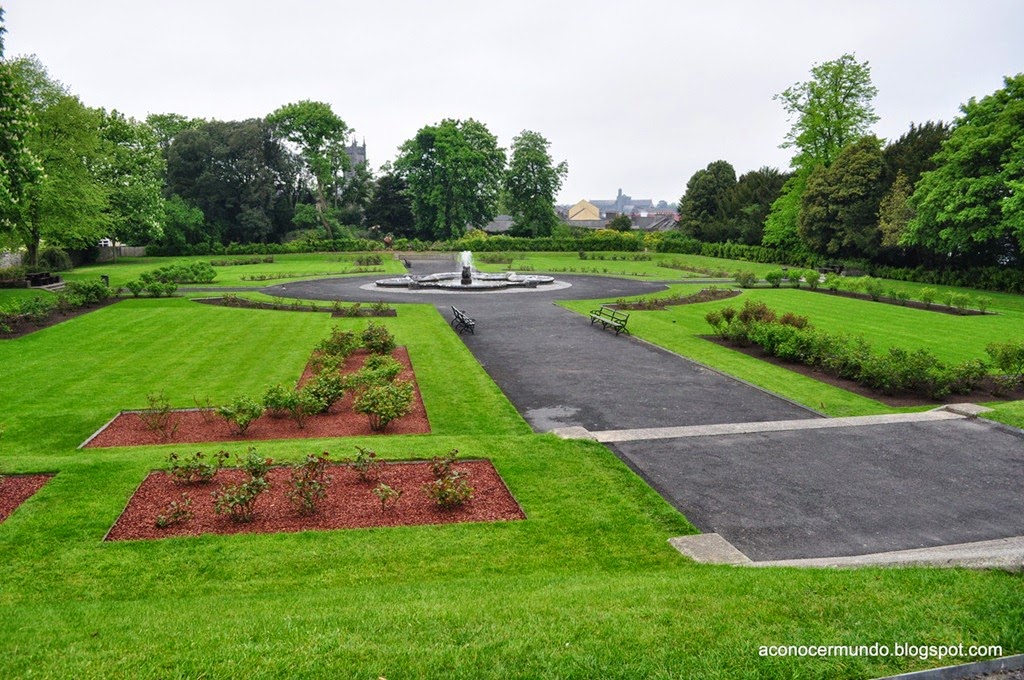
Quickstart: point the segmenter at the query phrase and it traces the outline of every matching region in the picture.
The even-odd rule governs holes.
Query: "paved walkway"
[[[697,559],[745,564],[785,560],[845,559],[868,555],[874,563],[891,563],[895,552],[1024,537],[1024,495],[1019,492],[1024,475],[1024,431],[948,412],[853,419],[824,419],[812,411],[636,339],[603,331],[585,318],[554,305],[556,299],[587,299],[649,294],[664,289],[663,284],[601,277],[559,276],[570,288],[494,293],[394,291],[362,287],[373,279],[341,279],[291,283],[264,289],[268,293],[300,298],[433,303],[447,319],[453,303],[477,320],[477,333],[462,336],[468,347],[535,430],[601,440],[704,532],[703,538],[685,538],[676,547]],[[1024,566],[1024,546],[1011,542],[994,549],[991,564]],[[412,271],[422,274],[455,269],[451,261],[414,261]],[[731,551],[701,549],[699,543],[730,546]],[[947,555],[931,563],[951,563]],[[902,562],[924,559],[917,553]]]

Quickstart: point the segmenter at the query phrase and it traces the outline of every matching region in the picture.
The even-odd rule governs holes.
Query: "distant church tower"
[[[361,145],[357,144],[355,141],[345,149],[347,154],[349,157],[353,168],[361,163],[367,162],[366,147],[365,137]]]

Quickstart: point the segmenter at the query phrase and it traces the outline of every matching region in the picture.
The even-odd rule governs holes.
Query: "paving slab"
[[[818,429],[622,442],[611,447],[704,533],[717,533],[754,561],[859,555],[1024,536],[1024,494],[1020,493],[1024,470],[1024,431],[977,419],[958,418],[949,420],[896,423],[832,429]]]

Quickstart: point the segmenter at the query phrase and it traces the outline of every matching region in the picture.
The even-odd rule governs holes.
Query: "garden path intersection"
[[[476,320],[476,333],[462,335],[465,344],[535,431],[602,442],[704,533],[671,540],[676,549],[698,561],[757,566],[923,565],[1024,568],[1024,431],[979,418],[970,404],[920,413],[833,419],[641,340],[591,327],[588,319],[554,304],[559,299],[598,299],[650,294],[666,289],[661,283],[602,277],[564,275],[557,286],[488,293],[376,289],[367,277],[296,282],[264,288],[270,295],[319,300],[416,302],[435,305],[446,319],[455,305]],[[425,274],[453,269],[451,261],[413,260],[411,272]]]

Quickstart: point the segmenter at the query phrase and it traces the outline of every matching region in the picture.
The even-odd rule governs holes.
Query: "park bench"
[[[629,314],[617,310],[607,305],[603,305],[598,309],[590,311],[591,326],[596,322],[600,322],[605,330],[610,327],[615,329],[616,335],[623,333],[630,334],[625,325],[628,323]]]
[[[460,310],[453,305],[452,308],[454,318],[451,322],[452,327],[461,335],[465,330],[475,335],[475,320],[467,316],[464,311]]]
[[[61,279],[59,276],[55,276],[48,272],[39,272],[26,274],[26,279],[28,282],[29,287],[40,287],[60,283]]]

